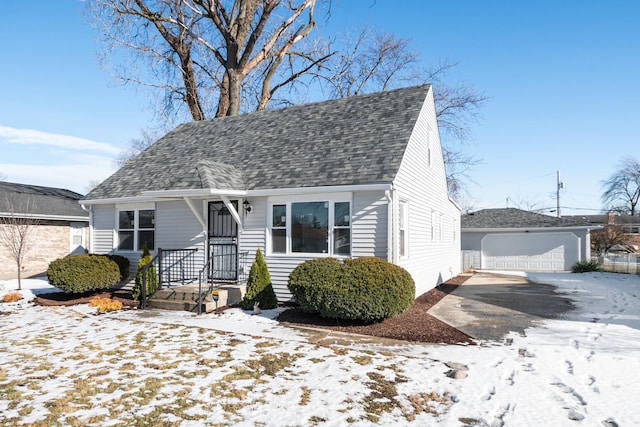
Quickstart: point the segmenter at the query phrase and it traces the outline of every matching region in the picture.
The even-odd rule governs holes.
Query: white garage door
[[[579,248],[580,240],[575,234],[568,232],[560,232],[556,233],[533,233],[491,234],[487,235],[481,240],[482,254],[481,264],[484,269],[535,271],[560,271],[569,270],[580,258]]]

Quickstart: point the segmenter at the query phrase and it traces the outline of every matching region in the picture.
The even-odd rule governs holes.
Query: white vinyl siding
[[[388,204],[384,192],[378,191],[376,192],[355,192],[353,197],[352,212],[352,256],[356,257],[375,256],[386,260],[388,243],[387,233],[388,225]]]
[[[272,206],[283,203],[271,200],[267,203],[267,197],[254,197],[249,199],[253,208],[252,212],[245,215],[244,219],[243,230],[240,236],[240,252],[247,252],[247,269],[249,269],[255,258],[255,251],[259,248],[265,253],[265,257],[271,277],[273,286],[279,301],[289,301],[292,297],[287,286],[289,274],[302,262],[326,255],[300,254],[272,254],[268,242],[269,229],[272,225]],[[351,200],[351,239],[352,257],[375,256],[386,259],[387,251],[387,202],[383,191],[369,191],[340,194],[329,194],[312,197],[318,200],[334,199],[343,201]],[[290,201],[296,200],[292,195]]]
[[[459,234],[459,225],[460,211],[448,197],[445,171],[438,134],[432,92],[430,91],[415,126],[394,183],[394,202],[397,206],[400,200],[408,200],[412,206],[409,212],[409,256],[405,258],[398,258],[398,264],[408,270],[416,283],[417,296],[454,276],[460,272],[461,256],[459,240],[444,237]],[[393,223],[394,233],[398,240],[399,222],[397,218]],[[395,247],[399,252],[399,243],[395,242]],[[399,214],[400,209],[397,207],[393,210]]]
[[[115,205],[94,205],[92,208],[92,218],[93,222],[92,226],[92,249],[95,254],[107,254],[112,253],[114,247],[115,213]]]
[[[196,265],[203,266],[206,258],[206,236],[202,226],[188,206],[185,201],[156,202],[156,248],[166,249],[198,249],[195,255]],[[197,200],[194,204],[198,207],[203,207],[203,202]]]

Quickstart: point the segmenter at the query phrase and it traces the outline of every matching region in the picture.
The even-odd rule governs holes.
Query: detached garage
[[[461,225],[462,265],[464,269],[472,268],[477,269],[532,271],[568,271],[578,261],[590,259],[590,229],[597,228],[577,221],[554,217],[513,208],[504,209],[487,209],[463,215]]]

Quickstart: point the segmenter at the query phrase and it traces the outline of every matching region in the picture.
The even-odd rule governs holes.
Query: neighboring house
[[[83,195],[68,190],[0,181],[0,227],[10,227],[11,218],[29,219],[33,221],[33,233],[29,239],[23,271],[25,275],[39,274],[46,271],[49,263],[54,260],[72,253],[83,253],[88,243],[88,235],[89,215],[77,202]],[[11,256],[5,246],[0,241],[0,276],[8,278],[17,276],[15,260]]]
[[[462,242],[463,268],[530,271],[568,271],[577,261],[590,260],[590,230],[600,226],[588,225],[583,221],[555,217],[513,208],[487,209],[462,215]]]
[[[460,266],[460,210],[449,200],[431,86],[425,85],[356,97],[184,124],[170,132],[94,189],[82,203],[90,210],[92,224],[91,251],[97,253],[115,253],[128,256],[134,265],[145,242],[150,249],[199,249],[195,254],[198,266],[210,265],[210,277],[214,280],[243,280],[258,248],[264,251],[275,290],[280,300],[292,299],[286,284],[289,274],[300,263],[309,259],[332,256],[337,258],[375,256],[388,260],[405,268],[412,274],[420,294],[458,273]]]
[[[620,248],[622,250],[626,252],[640,252],[640,217],[626,214],[616,214],[613,212],[608,212],[607,214],[593,215],[567,216],[566,218],[584,222],[588,224],[599,225],[603,226],[608,225],[617,225],[621,226],[624,232],[628,236],[627,244]]]

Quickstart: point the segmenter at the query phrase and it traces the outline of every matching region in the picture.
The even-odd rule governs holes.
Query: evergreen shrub
[[[120,282],[120,270],[117,263],[104,256],[100,256],[85,254],[80,254],[76,255],[71,255],[52,261],[49,265],[47,272],[48,279],[50,284],[55,287],[71,293],[81,293],[96,290],[106,289]]]
[[[595,261],[589,261],[583,260],[585,261],[580,261],[573,265],[572,270],[573,273],[595,272],[603,270],[602,269],[599,263]]]
[[[289,277],[288,286],[296,301],[304,311],[318,314],[327,318],[350,320],[358,320],[368,323],[377,322],[402,313],[411,307],[415,299],[415,284],[411,276],[405,269],[376,257],[365,257],[361,258],[349,259],[342,262],[334,258],[315,259],[304,262],[294,269]]]
[[[129,259],[123,256],[112,254],[103,255],[113,261],[118,265],[120,273],[120,281],[123,281],[129,277],[130,269],[130,263]]]
[[[261,309],[272,309],[277,307],[277,298],[273,289],[270,276],[266,262],[259,248],[256,253],[256,257],[254,262],[251,267],[245,293],[242,302],[242,308],[246,310],[253,309],[255,303],[258,302]]]
[[[135,280],[135,284],[132,290],[132,297],[136,300],[142,300],[142,287],[145,286],[146,292],[146,296],[148,297],[154,294],[158,288],[158,279],[155,268],[152,264],[146,271],[146,275],[143,276],[143,267],[152,262],[152,257],[145,243],[143,249],[143,253],[138,263],[138,268]]]

